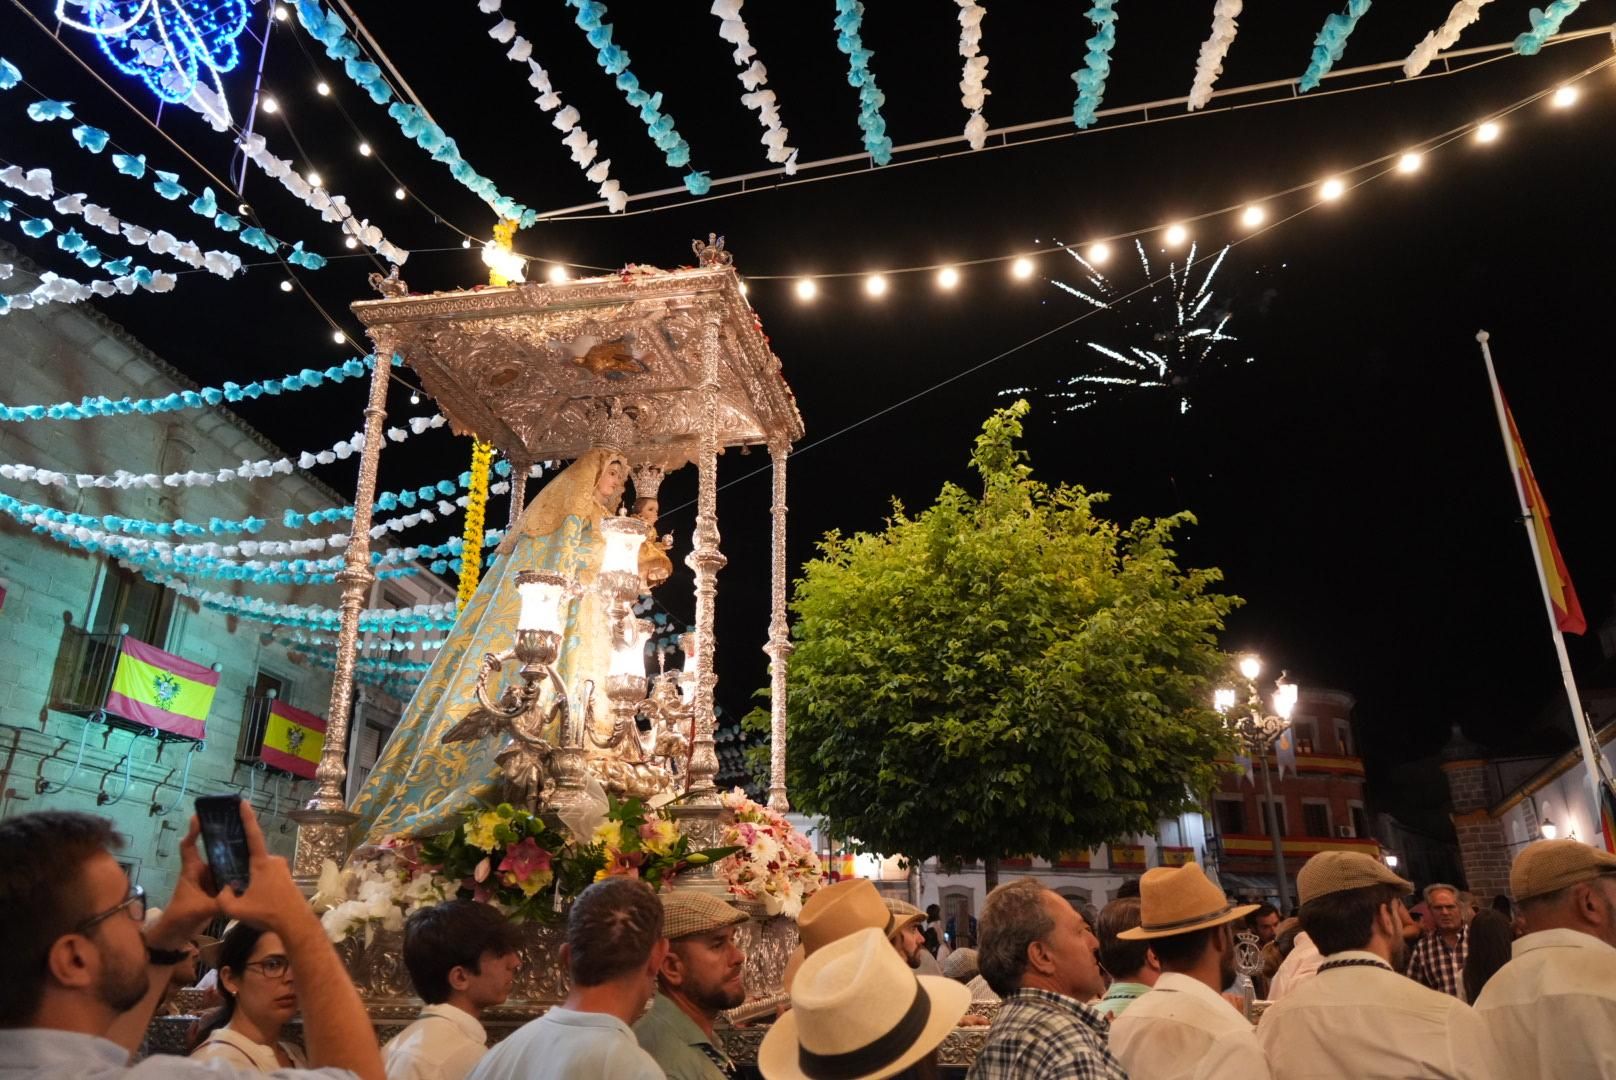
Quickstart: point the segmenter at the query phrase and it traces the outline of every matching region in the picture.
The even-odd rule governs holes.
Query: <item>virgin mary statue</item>
[[[591,588],[604,556],[601,519],[617,511],[628,472],[627,458],[615,450],[592,450],[555,476],[529,505],[497,550],[497,556],[410,700],[373,771],[350,809],[360,815],[356,834],[369,844],[393,834],[421,835],[450,829],[473,803],[497,801],[501,775],[495,759],[502,740],[492,737],[470,742],[444,742],[444,735],[477,706],[474,689],[484,654],[501,650],[513,642],[520,604],[515,579],[522,570],[554,570],[584,587],[579,599],[563,601],[564,629],[556,667],[566,686],[574,689],[586,678],[603,688],[610,658],[610,639],[603,605]]]

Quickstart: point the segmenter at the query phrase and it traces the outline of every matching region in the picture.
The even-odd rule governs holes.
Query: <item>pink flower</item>
[[[492,869],[490,859],[485,856],[477,865],[474,870],[473,875],[474,880],[479,883],[486,881]]]
[[[533,837],[526,837],[519,843],[507,848],[505,856],[498,867],[499,870],[512,872],[518,881],[528,880],[537,873],[549,871],[551,867],[551,853],[539,846]]]

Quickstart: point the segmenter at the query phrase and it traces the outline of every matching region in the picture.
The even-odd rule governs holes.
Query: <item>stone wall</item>
[[[1495,796],[1491,789],[1487,764],[1483,759],[1446,760],[1442,765],[1450,790],[1453,808],[1452,818],[1460,850],[1461,862],[1466,880],[1464,884],[1477,896],[1486,900],[1499,893],[1508,894],[1511,853],[1503,825],[1489,810]]]

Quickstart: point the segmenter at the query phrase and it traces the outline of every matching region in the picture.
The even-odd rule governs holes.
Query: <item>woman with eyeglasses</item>
[[[307,1068],[304,1054],[296,1045],[278,1040],[284,1026],[299,1011],[290,964],[279,936],[239,923],[225,934],[218,953],[218,989],[226,1003],[198,1034],[207,1036],[192,1052],[191,1057],[204,1060],[220,1060],[266,1073],[290,1067]]]

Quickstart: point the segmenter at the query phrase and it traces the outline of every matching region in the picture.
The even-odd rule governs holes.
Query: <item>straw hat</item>
[[[662,898],[663,920],[663,935],[671,940],[710,932],[747,921],[749,917],[746,913],[715,896],[689,889],[664,893]]]
[[[1528,845],[1516,856],[1510,871],[1510,886],[1515,900],[1520,901],[1547,894],[1605,874],[1616,874],[1616,857],[1573,838],[1537,841]]]
[[[895,938],[900,931],[909,926],[923,922],[925,918],[924,912],[908,902],[892,898],[883,898],[882,902],[891,918],[886,931],[888,938]]]
[[[1395,874],[1380,860],[1364,852],[1336,851],[1323,851],[1312,856],[1300,870],[1296,879],[1299,902],[1305,904],[1316,898],[1338,892],[1378,885],[1395,886],[1410,894],[1414,888],[1413,883]]]
[[[869,879],[853,878],[820,888],[805,901],[797,919],[801,943],[788,960],[783,979],[785,989],[790,989],[797,969],[807,957],[819,948],[864,928],[889,929],[894,921],[873,883]]]
[[[757,1064],[766,1080],[879,1080],[896,1075],[925,1057],[955,1026],[970,1004],[970,991],[963,984],[938,976],[915,976],[888,943],[880,928],[867,928],[817,949],[802,965],[791,994],[792,1008],[774,1023],[759,1047]]]
[[[1145,940],[1185,934],[1234,921],[1257,909],[1257,904],[1232,905],[1221,890],[1207,879],[1199,864],[1187,863],[1179,867],[1157,867],[1146,871],[1140,880],[1141,926],[1119,932],[1118,937],[1125,940]]]

